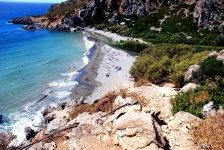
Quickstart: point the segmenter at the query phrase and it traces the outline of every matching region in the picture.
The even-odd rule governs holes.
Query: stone
[[[33,25],[34,23],[31,18],[32,17],[23,17],[19,18],[14,18],[7,23],[20,24],[29,25]]]
[[[133,103],[133,99],[132,101],[131,97],[122,98],[121,96],[117,96],[117,97],[114,101],[114,107],[117,108],[128,103],[131,104]]]
[[[43,142],[39,142],[31,146],[28,150],[42,150],[43,148]]]
[[[47,123],[47,128],[45,134],[49,134],[54,131],[58,130],[65,126],[68,121],[67,117],[65,120],[63,117],[59,117],[54,119],[48,124]]]
[[[124,149],[128,149],[132,150],[141,148],[145,147],[153,142],[154,143],[159,147],[165,147],[166,143],[161,131],[161,129],[157,122],[152,118],[149,114],[140,112],[135,112],[131,111],[126,113],[113,122],[113,126],[114,124],[114,131],[113,131],[118,137],[119,141],[119,145]]]
[[[41,149],[48,150],[55,150],[56,146],[56,144],[53,140],[51,143],[45,143],[43,144],[43,148]]]
[[[212,101],[207,104],[203,106],[203,108],[202,112],[203,116],[206,116],[211,114],[215,114],[216,112],[214,108],[214,102]]]
[[[51,113],[54,109],[55,111],[55,108],[48,105],[47,108],[46,106],[42,113],[44,117],[49,113]]]
[[[219,54],[215,51],[213,51],[209,53],[207,57],[207,58],[210,57],[217,57]]]
[[[198,71],[200,67],[199,65],[191,65],[185,73],[184,81],[185,79],[185,81],[189,80],[192,76],[193,73]]]
[[[184,92],[188,92],[186,91],[192,90],[198,87],[198,85],[194,83],[188,83],[187,85],[183,86],[179,92],[179,93]]]
[[[36,134],[34,130],[30,127],[25,127],[25,131],[26,139],[29,140],[33,139],[34,138]]]
[[[191,122],[195,120],[200,121],[201,119],[189,113],[182,111],[181,111],[172,116],[171,116],[168,118],[166,120],[167,125],[162,125],[162,132],[163,134],[169,142],[170,148],[170,149],[175,150],[186,150],[197,149],[197,145],[195,144],[194,140],[190,134],[189,131]]]
[[[222,26],[222,22],[218,21],[221,20],[223,20],[224,14],[223,12],[224,8],[224,0],[199,0],[196,5],[195,8],[193,16],[194,16],[194,22],[197,23],[198,27],[201,28],[213,29],[214,27],[218,27],[219,31],[222,33],[223,33]],[[217,25],[213,25],[216,23],[217,23]]]

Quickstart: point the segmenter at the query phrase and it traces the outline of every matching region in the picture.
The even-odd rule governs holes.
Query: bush
[[[217,113],[213,116],[207,116],[203,121],[197,122],[193,122],[192,128],[190,131],[193,137],[196,144],[198,145],[199,149],[216,150],[223,150],[224,148],[224,125],[224,114],[222,113]]]
[[[214,76],[224,76],[224,66],[223,61],[215,59],[217,58],[215,57],[210,57],[208,58],[204,61],[201,63],[200,68],[200,72],[203,77],[204,75],[204,79],[205,78],[211,77],[214,78]]]
[[[190,113],[201,118],[202,118],[202,114],[201,112],[204,105],[211,101],[213,101],[215,105],[215,109],[219,109],[219,106],[224,106],[224,92],[221,87],[215,86],[211,86],[205,86],[199,87],[194,90],[189,91],[184,93],[179,94],[170,100],[173,106],[172,110],[173,114],[174,114],[180,111],[185,111]]]
[[[148,80],[153,83],[170,82],[175,83],[176,87],[180,87],[183,85],[184,81],[184,74],[187,70],[190,65],[197,64],[203,60],[204,60],[207,55],[210,52],[206,51],[200,52],[200,53],[196,51],[194,47],[186,45],[180,44],[178,45],[162,45],[152,46],[145,49],[140,53],[140,57],[137,58],[130,70],[130,74],[138,78],[143,78]]]
[[[128,41],[122,41],[118,43],[114,43],[115,45],[123,48],[129,50],[137,52],[141,52],[142,51],[146,48],[148,47],[148,45],[144,43],[140,43],[136,41],[132,41],[126,40]]]
[[[202,107],[210,100],[210,96],[207,91],[199,90],[198,92],[197,90],[195,91],[192,90],[181,94],[179,94],[174,98],[171,99],[172,107],[172,113],[174,114],[180,111],[183,111],[188,112],[192,114],[201,118],[202,116]]]

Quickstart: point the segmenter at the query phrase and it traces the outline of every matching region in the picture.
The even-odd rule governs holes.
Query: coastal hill
[[[41,17],[34,16],[30,19],[35,23],[41,24],[44,27],[56,30],[71,30],[71,28],[90,26],[94,26],[100,23],[103,28],[108,30],[108,26],[103,27],[101,23],[116,24],[114,23],[122,24],[128,28],[131,20],[131,24],[136,25],[139,18],[146,18],[149,19],[142,22],[142,26],[145,25],[145,30],[153,29],[165,31],[164,26],[169,26],[169,22],[176,19],[175,25],[185,28],[184,27],[193,29],[183,29],[183,32],[186,30],[191,32],[200,29],[207,29],[216,31],[220,33],[224,33],[224,11],[223,0],[184,0],[180,1],[154,0],[150,1],[134,0],[129,1],[127,0],[94,0],[86,1],[72,0],[68,0],[68,1],[57,4],[52,5],[50,9],[47,12],[45,16],[39,16]],[[15,19],[10,22],[18,23],[20,22]],[[27,23],[30,24],[29,21],[21,21],[20,23]],[[167,29],[169,32],[173,32],[171,27],[170,31]]]
[[[87,99],[92,98],[91,103],[82,97],[78,99],[71,97],[55,108],[48,106],[43,113],[44,119],[43,128],[37,131],[27,127],[25,131],[26,139],[19,147],[37,150],[42,149],[61,149],[66,150],[89,149],[125,149],[136,150],[140,149],[149,150],[183,150],[200,149],[204,150],[211,149],[224,149],[223,141],[224,137],[223,129],[224,83],[224,35],[224,11],[223,0],[191,0],[175,1],[105,0],[78,1],[71,0],[58,4],[53,5],[44,16],[31,16],[13,19],[9,22],[25,24],[27,30],[35,24],[50,29],[60,31],[78,31],[83,29],[95,39],[102,34],[112,39],[114,45],[133,51],[139,55],[135,58],[127,53],[111,47],[98,39],[94,41],[97,48],[96,52],[101,60],[96,62],[99,67],[91,66],[86,67],[93,71],[92,78],[86,78],[86,82],[97,81],[97,86],[91,94],[86,87],[84,91],[88,91]],[[114,84],[119,81],[122,86],[128,85],[125,82],[133,84],[133,87],[128,86],[121,88]],[[117,40],[118,34],[124,36],[128,40]],[[111,88],[113,85],[114,91],[105,91],[104,87]],[[115,71],[106,76],[104,71],[110,72],[111,70]],[[117,64],[121,66],[120,72],[116,68]],[[94,68],[98,73],[93,73]],[[72,94],[77,95],[77,90]]]

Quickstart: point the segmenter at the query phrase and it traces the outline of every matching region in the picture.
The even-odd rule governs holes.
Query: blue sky
[[[33,2],[46,3],[58,3],[66,1],[67,0],[0,0],[1,1],[15,2]]]

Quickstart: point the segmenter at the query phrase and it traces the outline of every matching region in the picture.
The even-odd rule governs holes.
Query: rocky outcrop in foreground
[[[99,112],[92,114],[86,112],[79,115],[74,120],[68,120],[68,109],[64,109],[59,111],[49,107],[44,113],[45,115],[45,121],[48,117],[48,121],[46,124],[46,128],[44,128],[31,140],[34,142],[58,130],[67,128],[72,126],[72,129],[61,132],[59,135],[44,141],[39,142],[30,147],[29,150],[49,149],[54,150],[60,149],[67,150],[82,150],[80,149],[89,150],[96,149],[100,150],[111,149],[122,150],[120,149],[135,150],[159,150],[168,149],[177,150],[182,149],[187,150],[196,149],[196,145],[194,143],[192,138],[189,133],[190,125],[190,121],[195,119],[200,120],[200,119],[186,112],[180,112],[173,116],[171,114],[171,106],[169,102],[170,97],[177,93],[172,88],[155,86],[154,85],[137,88],[133,91],[143,94],[149,102],[147,106],[143,106],[138,103],[133,103],[137,101],[129,97],[123,98],[119,95],[115,100],[114,106],[119,107],[120,105],[124,106],[112,113],[108,114],[103,112]],[[128,103],[130,105],[123,105]]]

